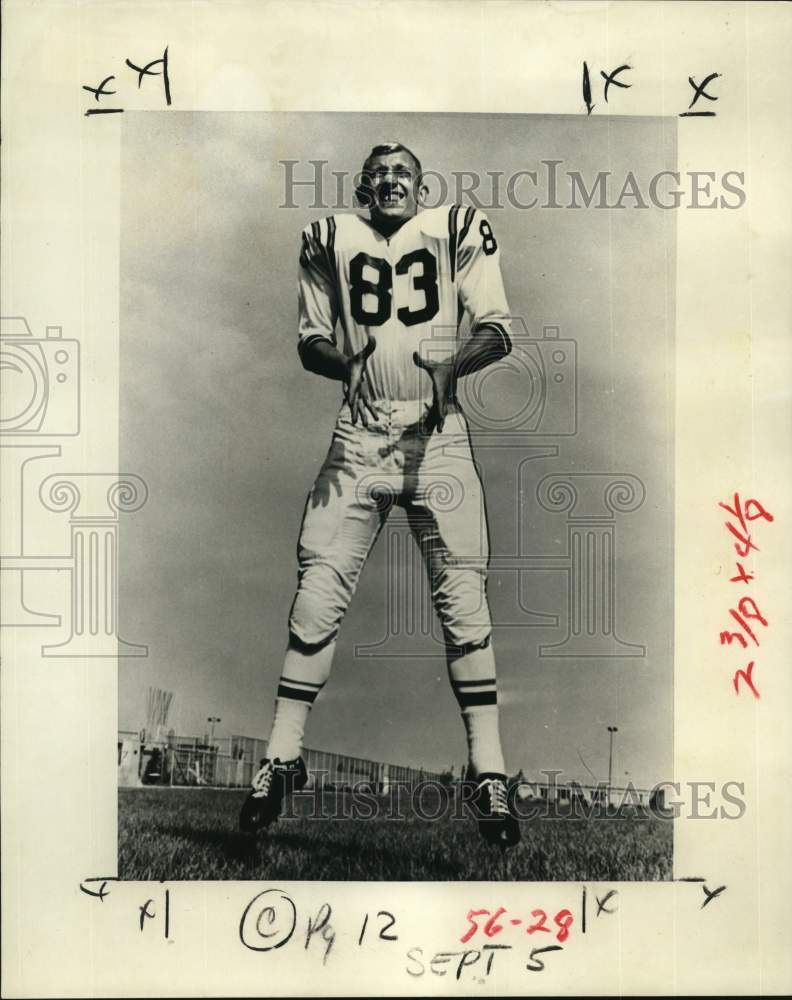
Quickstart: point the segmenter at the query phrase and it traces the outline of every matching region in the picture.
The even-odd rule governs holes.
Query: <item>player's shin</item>
[[[488,641],[483,645],[448,646],[448,670],[453,691],[460,707],[467,737],[470,771],[475,775],[486,773],[506,773],[500,738],[494,654]]]
[[[278,759],[284,762],[293,760],[301,754],[308,715],[315,700],[329,676],[336,644],[335,640],[314,646],[305,645],[292,637],[286,654],[283,671],[279,682],[273,722],[267,748],[267,755],[270,760]]]

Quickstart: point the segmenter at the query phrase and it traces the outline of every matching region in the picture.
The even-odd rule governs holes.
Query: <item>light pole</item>
[[[618,727],[614,726],[608,726],[607,729],[610,735],[609,756],[608,792],[609,796],[610,796],[612,781],[613,746],[613,741],[614,733],[618,732]]]
[[[222,721],[220,717],[211,716],[206,719],[210,724],[210,743],[213,747],[214,743],[214,734],[215,724],[219,724]]]

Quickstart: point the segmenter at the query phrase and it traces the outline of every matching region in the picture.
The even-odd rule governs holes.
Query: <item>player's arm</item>
[[[457,380],[504,358],[512,350],[509,335],[509,312],[501,273],[499,248],[488,220],[482,213],[471,208],[465,212],[458,246],[453,249],[457,271],[459,300],[471,320],[471,336],[463,343],[452,357],[441,362],[426,361],[416,353],[413,358],[417,365],[427,371],[432,380],[434,400],[430,421],[441,432],[448,406],[455,396]]]
[[[374,338],[370,334],[366,346],[358,353],[348,358],[333,345],[325,340],[319,339],[310,343],[301,353],[303,365],[307,370],[335,380],[343,381],[345,385],[344,396],[350,407],[353,425],[359,417],[362,423],[367,427],[369,416],[378,419],[378,410],[372,398],[366,376],[366,361],[377,345]]]
[[[309,342],[299,350],[302,366],[308,371],[338,381],[347,381],[349,374],[348,359],[337,347],[324,338],[318,338]]]
[[[366,379],[366,361],[377,345],[371,336],[365,348],[349,358],[336,345],[335,329],[338,318],[338,294],[327,250],[323,247],[314,227],[308,227],[303,231],[298,282],[299,322],[298,337],[298,352],[303,367],[308,371],[344,383],[346,399],[351,409],[353,424],[359,418],[367,425],[369,413],[376,419],[378,414],[371,400]]]

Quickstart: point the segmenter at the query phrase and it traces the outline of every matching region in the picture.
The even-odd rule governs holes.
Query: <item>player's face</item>
[[[416,166],[411,157],[403,152],[394,152],[375,157],[369,165],[369,180],[373,193],[373,200],[370,207],[372,219],[388,220],[392,222],[405,221],[417,214],[420,179],[417,174]]]

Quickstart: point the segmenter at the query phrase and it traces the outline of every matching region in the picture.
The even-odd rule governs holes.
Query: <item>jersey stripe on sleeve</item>
[[[336,222],[334,217],[330,216],[327,220],[328,227],[327,252],[329,272],[331,279],[337,283],[337,267],[335,253]]]
[[[458,243],[461,246],[467,235],[475,215],[475,209],[471,206],[466,211],[463,225],[459,235]]]
[[[452,283],[455,279],[457,262],[456,260],[457,242],[458,210],[459,206],[453,204],[449,210],[448,222],[449,234],[449,249],[451,277]]]
[[[302,232],[302,245],[300,257],[300,263],[302,267],[315,272],[335,284],[337,280],[337,270],[335,254],[336,221],[332,216],[324,220],[314,221]],[[327,224],[327,235],[325,240],[322,222]]]

